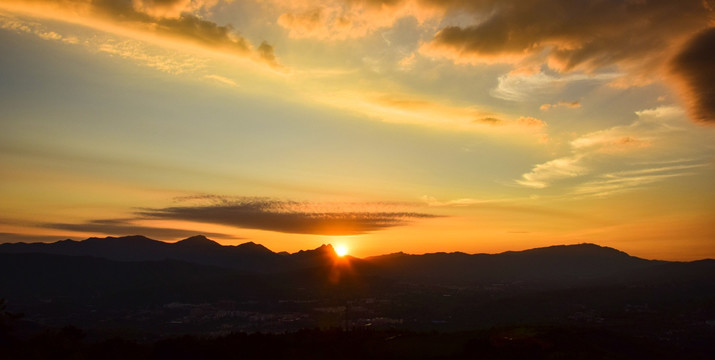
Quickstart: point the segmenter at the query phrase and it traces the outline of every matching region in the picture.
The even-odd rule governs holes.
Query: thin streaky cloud
[[[282,68],[273,52],[273,47],[264,41],[257,46],[241,35],[230,25],[220,25],[203,18],[201,14],[208,14],[218,1],[161,2],[147,1],[95,1],[89,2],[78,0],[38,0],[29,2],[17,0],[6,0],[0,7],[14,13],[58,20],[90,27],[102,31],[124,36],[131,35],[142,41],[169,43],[173,41],[186,45],[192,44],[202,48],[251,59],[277,69]]]
[[[395,206],[404,208],[404,204],[376,203],[321,203],[275,200],[263,198],[239,198],[228,200],[209,197],[204,198],[216,203],[208,205],[182,206],[140,210],[135,213],[139,218],[146,219],[179,220],[225,225],[241,228],[254,229],[299,234],[334,235],[356,235],[391,227],[405,225],[414,220],[438,217],[432,214],[410,211],[394,211]]]
[[[657,182],[672,178],[695,175],[698,173],[692,172],[676,172],[674,173],[644,175],[630,176],[616,173],[603,175],[600,180],[590,181],[576,187],[572,193],[577,196],[603,197],[638,189]]]
[[[164,239],[173,239],[193,236],[197,234],[196,230],[173,228],[144,226],[133,223],[134,219],[97,219],[79,223],[49,223],[39,224],[38,227],[77,232],[118,236],[134,235],[139,234],[153,238]],[[234,235],[220,233],[201,231],[203,235],[216,238],[231,238],[236,239]]]

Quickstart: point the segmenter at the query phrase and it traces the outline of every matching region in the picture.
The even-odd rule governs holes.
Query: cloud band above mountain
[[[95,219],[80,223],[52,223],[40,224],[45,228],[100,234],[116,235],[139,234],[164,238],[174,238],[194,235],[196,230],[165,227],[174,222],[189,222],[219,225],[247,229],[272,231],[293,234],[332,235],[355,235],[407,224],[414,220],[438,217],[437,215],[408,211],[417,205],[411,204],[389,203],[328,203],[273,200],[267,198],[227,197],[216,195],[201,195],[176,198],[183,205],[161,208],[147,208],[136,211],[133,218],[113,219]],[[226,239],[227,234],[203,231],[205,235]]]
[[[155,209],[145,209],[136,214],[146,219],[180,220],[209,223],[254,229],[301,234],[332,235],[354,235],[405,224],[415,219],[436,217],[434,215],[414,212],[394,211],[388,204],[387,209],[380,210],[385,204],[345,204],[341,206],[334,204],[310,203],[247,198],[229,201],[223,199],[219,204],[197,206],[180,206]]]

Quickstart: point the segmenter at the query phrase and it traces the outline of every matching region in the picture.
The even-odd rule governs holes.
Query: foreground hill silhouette
[[[494,327],[512,329],[542,327],[600,333],[613,338],[644,339],[645,343],[661,343],[671,350],[715,341],[715,261],[673,262],[640,259],[615,249],[588,244],[549,247],[496,254],[439,253],[416,255],[399,253],[366,258],[338,257],[330,245],[294,253],[275,253],[258,244],[250,243],[226,247],[199,235],[172,244],[137,236],[61,241],[49,244],[1,244],[0,254],[0,298],[6,298],[8,311],[25,314],[15,332],[28,334],[37,329],[74,325],[86,330],[96,338],[158,339],[184,334],[223,336],[233,333],[279,333],[317,328],[324,329],[338,328],[365,331],[486,331]]]

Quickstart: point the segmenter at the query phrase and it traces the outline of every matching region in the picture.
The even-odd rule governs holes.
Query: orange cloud
[[[194,12],[202,8],[210,8],[216,5],[219,0],[211,0],[207,1],[199,0],[133,0],[131,1],[133,9],[138,12],[142,12],[156,18],[176,18],[180,17],[182,13],[189,12]]]
[[[277,23],[288,30],[291,37],[296,38],[314,38],[324,40],[340,40],[363,37],[370,34],[379,29],[393,26],[400,18],[413,17],[421,24],[428,19],[441,16],[443,10],[436,4],[414,0],[305,0],[301,1],[269,0],[281,9],[282,13],[277,19]]]
[[[217,0],[128,0],[124,1],[42,0],[9,0],[0,5],[0,7],[13,13],[24,14],[76,23],[106,31],[121,33],[122,35],[133,34],[145,40],[155,37],[196,45],[208,49],[255,59],[274,67],[280,67],[273,53],[273,48],[265,42],[255,49],[250,42],[235,31],[231,25],[220,25],[202,18],[199,14],[207,12],[217,4]]]
[[[386,122],[427,126],[443,130],[476,132],[494,135],[515,136],[522,136],[527,138],[543,140],[545,136],[546,123],[536,118],[524,116],[516,118],[512,115],[495,113],[481,110],[475,106],[461,106],[442,99],[433,99],[412,94],[402,93],[380,93],[365,91],[337,91],[320,97],[319,100],[334,106],[351,110],[374,117]]]

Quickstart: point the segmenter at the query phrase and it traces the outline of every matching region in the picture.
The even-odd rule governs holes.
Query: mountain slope
[[[606,277],[656,265],[662,262],[636,258],[617,250],[592,244],[581,244],[577,245],[563,245],[520,251],[512,251],[496,254],[435,253],[420,255],[409,255],[400,253],[368,258],[364,259],[374,267],[372,271],[391,277],[409,281],[454,284],[504,283],[525,282],[570,285],[583,281]]]
[[[76,256],[89,256],[119,261],[158,261],[168,259],[180,260],[199,264],[223,267],[248,273],[270,272],[279,267],[284,262],[279,255],[262,246],[250,242],[235,246],[223,246],[203,236],[196,236],[173,243],[168,243],[147,238],[143,236],[135,236],[96,238],[91,238],[81,241],[65,240],[47,244],[41,243],[9,243],[0,245],[0,253],[39,253]]]

